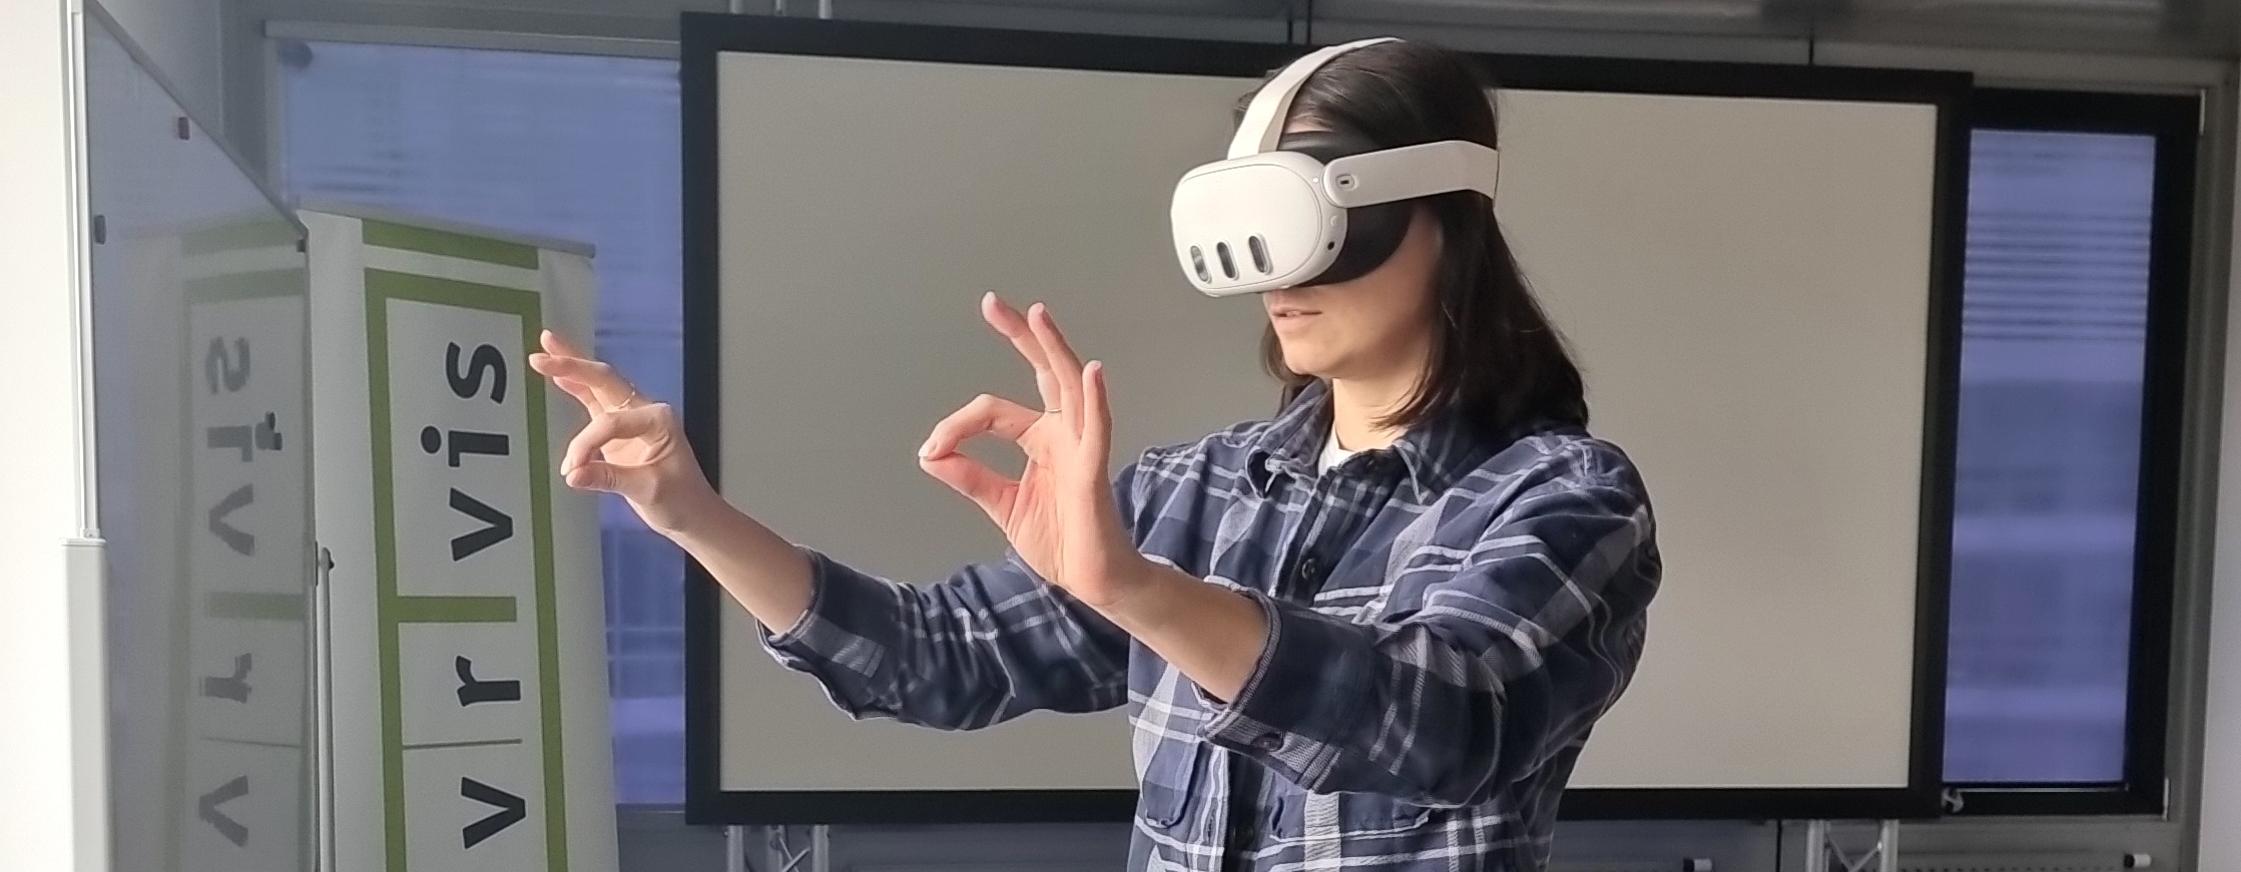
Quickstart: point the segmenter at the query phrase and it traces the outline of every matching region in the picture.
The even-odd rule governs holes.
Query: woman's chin
[[[1327,379],[1331,364],[1323,355],[1307,354],[1287,349],[1284,354],[1284,361],[1286,369],[1297,375],[1323,379]]]

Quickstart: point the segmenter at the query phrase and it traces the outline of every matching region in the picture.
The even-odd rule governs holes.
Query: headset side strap
[[[1492,199],[1498,182],[1499,156],[1495,150],[1471,141],[1447,140],[1353,155],[1333,160],[1326,167],[1324,177],[1325,192],[1333,204],[1347,208],[1380,204],[1462,190],[1476,191]]]

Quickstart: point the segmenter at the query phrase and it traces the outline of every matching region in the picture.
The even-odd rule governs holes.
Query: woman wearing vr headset
[[[1495,116],[1467,58],[1391,39],[1327,49],[1288,67],[1254,95],[1229,160],[1192,171],[1176,191],[1177,255],[1205,293],[1265,292],[1267,364],[1286,386],[1281,413],[1186,444],[1149,450],[1110,478],[1110,412],[1103,366],[1083,363],[1046,307],[1019,312],[990,295],[981,314],[1036,373],[1039,407],[984,395],[937,424],[919,454],[921,467],[977,504],[1010,540],[1009,554],[922,588],[871,577],[784,539],[725,502],[703,477],[673,414],[555,336],[531,364],[583,403],[595,418],[570,444],[561,472],[571,487],[622,493],[652,527],[680,543],[757,619],[777,659],[818,679],[848,713],[958,730],[984,727],[1032,711],[1131,710],[1141,787],[1130,869],[1530,870],[1546,866],[1558,799],[1592,726],[1627,686],[1643,648],[1645,611],[1661,574],[1644,484],[1619,448],[1588,435],[1582,377],[1513,262],[1490,205]],[[1219,191],[1193,179],[1240,179],[1273,165],[1312,188],[1318,252],[1275,229],[1208,262],[1198,236],[1222,229],[1187,212]],[[1017,481],[957,451],[982,434],[1016,442],[1028,461]]]

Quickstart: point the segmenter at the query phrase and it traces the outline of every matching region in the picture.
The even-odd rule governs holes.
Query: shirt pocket
[[[1432,809],[1384,796],[1366,793],[1313,794],[1295,790],[1282,798],[1276,815],[1275,833],[1280,839],[1299,840],[1311,837],[1339,837],[1350,838],[1404,833],[1424,826],[1432,817]]]
[[[1131,713],[1132,753],[1139,785],[1138,815],[1147,823],[1166,829],[1184,818],[1189,797],[1194,792],[1204,746],[1198,737],[1207,713],[1195,704],[1189,692],[1181,690],[1179,674],[1166,666],[1155,690]]]
[[[1185,819],[1190,801],[1195,792],[1195,782],[1205,748],[1201,743],[1168,739],[1160,741],[1138,765],[1139,795],[1137,813],[1143,822],[1161,829],[1172,828]]]

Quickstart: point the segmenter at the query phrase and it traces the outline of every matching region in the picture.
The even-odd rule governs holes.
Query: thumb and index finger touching
[[[1042,417],[1040,413],[1001,397],[983,394],[937,423],[927,442],[918,450],[921,469],[973,501],[1001,526],[1006,520],[1019,483],[956,449],[975,435],[988,434],[1016,442]]]
[[[610,365],[593,358],[549,328],[541,336],[542,351],[529,355],[529,366],[579,402],[592,420],[574,435],[565,449],[559,471],[564,481],[572,487],[628,494],[651,472],[642,468],[608,463],[600,450],[615,440],[653,435],[664,423],[660,409],[647,405],[624,407],[637,391]]]
[[[545,330],[541,338],[543,351],[529,355],[529,365],[575,398],[594,417],[615,409],[629,401],[637,392],[612,366],[587,355],[576,346],[552,330]]]
[[[1006,339],[1034,372],[1043,409],[1039,411],[990,394],[980,396],[940,422],[920,450],[921,468],[975,502],[1001,523],[1019,484],[956,450],[971,437],[988,434],[1016,443],[1035,425],[1057,415],[1065,437],[1056,446],[1060,454],[1046,458],[1047,462],[1096,468],[1097,491],[1104,491],[1104,469],[1109,455],[1111,414],[1102,363],[1083,365],[1058,327],[1047,306],[1037,303],[1023,315],[991,292],[982,299],[982,315],[991,327]]]

